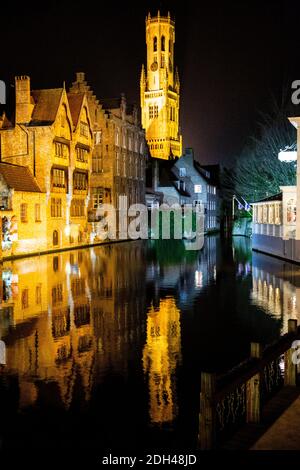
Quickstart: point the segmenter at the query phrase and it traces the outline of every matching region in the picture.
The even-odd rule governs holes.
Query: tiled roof
[[[30,171],[27,167],[10,164],[1,162],[0,165],[0,174],[4,179],[9,188],[15,189],[16,191],[35,192],[42,192]]]
[[[33,90],[32,95],[35,105],[33,112],[31,121],[31,125],[40,124],[49,124],[54,122],[56,117],[59,105],[63,91],[63,88],[53,89]]]
[[[74,126],[76,127],[78,123],[79,118],[82,105],[84,97],[84,93],[68,93],[68,98],[70,109],[71,114]]]
[[[8,118],[5,112],[4,111],[1,116],[1,106],[0,107],[0,128],[3,129],[9,128],[13,127],[11,122]]]

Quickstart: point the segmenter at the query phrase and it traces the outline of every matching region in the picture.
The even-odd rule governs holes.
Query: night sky
[[[145,17],[149,9],[154,16],[159,8],[164,15],[169,10],[176,20],[176,33],[175,56],[181,80],[181,124],[184,147],[194,147],[197,159],[204,164],[221,162],[229,165],[248,139],[256,130],[260,112],[269,110],[272,95],[280,99],[283,87],[289,87],[292,80],[300,79],[300,36],[299,29],[300,7],[296,1],[253,1],[193,2],[189,0],[173,1],[140,1],[137,7],[133,1],[98,1],[98,7],[86,0],[78,4],[53,2],[31,4],[25,1],[20,11],[16,5],[1,7],[0,79],[12,84],[15,75],[30,74],[33,88],[62,86],[64,80],[67,87],[72,83],[76,71],[84,71],[89,83],[99,97],[112,97],[124,92],[130,100],[139,104],[139,82],[141,65],[146,59],[145,34]]]

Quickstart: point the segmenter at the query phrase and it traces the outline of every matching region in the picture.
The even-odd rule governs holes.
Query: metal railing
[[[251,343],[251,351],[250,358],[240,364],[229,372],[220,376],[213,373],[201,372],[201,381],[199,427],[198,442],[200,449],[213,449],[218,447],[233,435],[245,423],[260,423],[263,407],[283,386],[296,386],[297,378],[297,365],[292,361],[292,356],[295,351],[292,347],[293,340],[300,339],[300,327],[297,327],[297,320],[289,319],[288,324],[288,332],[277,341],[263,349],[259,343]]]

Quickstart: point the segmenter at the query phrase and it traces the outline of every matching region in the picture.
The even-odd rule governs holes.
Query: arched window
[[[120,130],[116,129],[115,138],[115,145],[119,146],[119,131]]]
[[[169,40],[169,53],[172,53],[172,42],[173,41]]]
[[[162,36],[161,39],[161,51],[165,51],[165,36]]]
[[[55,230],[53,232],[53,245],[56,246],[58,245],[59,239],[58,232],[59,231]]]
[[[156,52],[157,50],[157,39],[156,35],[153,39],[153,51]]]
[[[296,221],[296,203],[294,199],[290,199],[287,204],[287,222],[290,223],[295,223]]]

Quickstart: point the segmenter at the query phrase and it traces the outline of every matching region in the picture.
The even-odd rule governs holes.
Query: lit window
[[[264,224],[268,223],[268,208],[267,204],[264,204],[263,207],[263,222]]]
[[[94,194],[93,195],[93,208],[96,209],[100,207],[103,203],[103,194],[104,192],[102,188],[98,188]]]
[[[89,130],[88,124],[84,122],[80,122],[80,135],[85,137],[88,138]]]
[[[268,223],[270,224],[274,224],[274,206],[275,205],[271,204],[269,206]]]
[[[194,185],[194,192],[197,193],[201,193],[202,191],[202,185],[196,184],[198,185]]]
[[[77,147],[76,150],[76,157],[77,161],[84,162],[88,162],[88,153],[89,153],[87,149],[82,147]]]
[[[296,203],[294,199],[290,199],[287,204],[287,222],[290,223],[295,223],[296,221]]]
[[[62,217],[62,203],[61,199],[55,198],[51,198],[51,217]]]
[[[41,304],[41,284],[40,284],[36,286],[36,304],[39,305]]]
[[[27,205],[26,203],[22,203],[20,206],[20,216],[21,222],[25,223],[28,222],[27,213]]]
[[[22,309],[28,308],[29,304],[29,301],[28,288],[22,290],[21,299]]]
[[[120,159],[119,152],[117,152],[116,155],[116,175],[119,176],[120,174]]]
[[[123,176],[126,176],[126,158],[124,154],[123,157]]]
[[[92,169],[93,173],[101,173],[103,170],[103,160],[102,155],[93,155],[92,162]]]
[[[74,217],[84,217],[85,215],[85,207],[84,200],[82,199],[78,199],[74,198],[76,199],[72,199],[71,206],[71,216]]]
[[[69,156],[69,148],[67,144],[64,144],[60,142],[55,142],[55,156],[61,158],[68,158]]]
[[[102,131],[100,130],[101,131],[97,131],[94,133],[94,137],[95,145],[97,145],[101,144],[102,140]]]
[[[259,224],[263,223],[262,212],[263,212],[262,209],[262,205],[260,205],[258,206],[257,219],[258,223],[261,223]]]
[[[65,188],[65,171],[63,170],[57,169],[53,169],[52,172],[52,183],[53,187],[60,188]]]
[[[87,174],[85,173],[78,172],[74,172],[73,178],[73,182],[74,190],[86,190],[87,188],[88,183],[87,178]]]
[[[41,222],[41,208],[40,204],[35,204],[35,221],[37,222]]]
[[[119,146],[119,131],[117,128],[115,135],[115,145],[118,146]]]
[[[281,204],[276,204],[275,207],[275,224],[280,225],[281,223]]]

